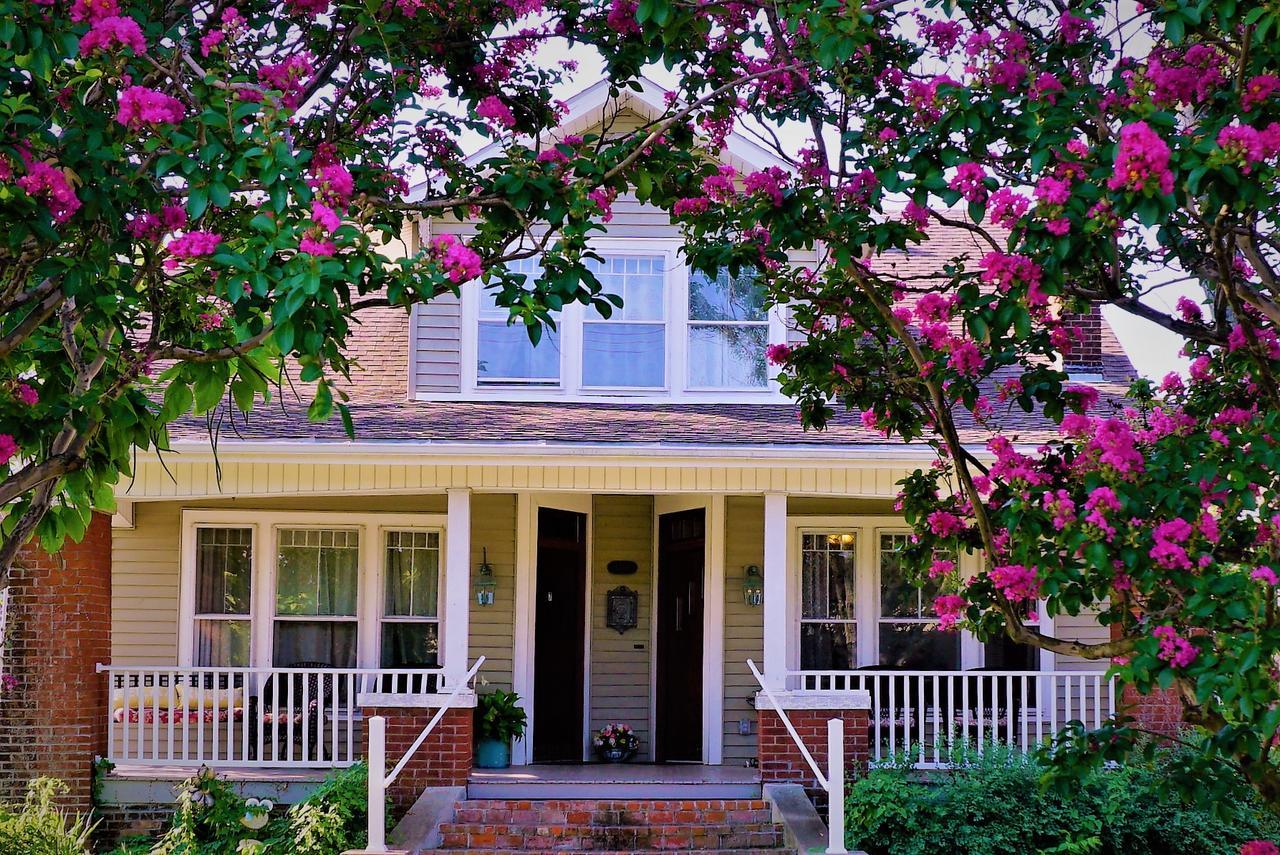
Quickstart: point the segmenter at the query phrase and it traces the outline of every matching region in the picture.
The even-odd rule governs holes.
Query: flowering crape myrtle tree
[[[1280,206],[1280,10],[1273,4],[1170,0],[1139,5],[1044,0],[850,4],[826,0],[709,11],[708,50],[736,58],[726,75],[773,70],[696,115],[703,127],[754,132],[795,167],[742,174],[713,164],[661,190],[685,230],[695,263],[759,269],[776,301],[790,303],[804,343],[771,350],[785,391],[799,401],[806,425],[821,428],[837,409],[856,409],[870,429],[935,446],[940,462],[904,481],[900,506],[916,532],[908,556],[921,577],[945,578],[948,591],[934,604],[940,623],[1112,664],[1113,674],[1142,692],[1173,687],[1204,734],[1196,789],[1211,796],[1213,773],[1235,766],[1272,805],[1280,805],[1280,772],[1272,752],[1279,733],[1280,484],[1280,245],[1275,218]],[[1072,383],[1062,366],[1081,336],[1075,320],[1099,305],[1144,318],[1183,338],[1191,372],[1101,398],[1094,388]],[[1118,758],[1133,746],[1139,729],[1122,717],[1100,733],[1064,732],[1056,758],[1064,765]],[[941,229],[967,231],[972,247],[927,276],[895,275],[894,261]],[[1097,609],[1114,640],[1092,644],[1052,636],[1027,619],[1038,608],[1051,616]],[[1057,439],[1030,445],[1002,426],[1014,410],[1041,415]],[[1146,298],[1173,282],[1198,295],[1164,313]],[[982,556],[977,575],[961,579],[955,557],[964,550]],[[818,265],[787,264],[788,253],[816,249]],[[669,6],[657,0],[639,5],[639,20]],[[726,79],[709,73],[695,83],[712,90]],[[995,438],[975,447],[974,423]]]
[[[286,367],[314,393],[309,413],[322,419],[338,408],[351,427],[340,385],[351,369],[342,349],[363,308],[411,306],[481,277],[535,338],[551,313],[571,301],[594,302],[606,315],[612,304],[583,266],[583,247],[621,189],[687,162],[690,137],[681,107],[635,133],[537,142],[563,113],[551,87],[575,79],[574,63],[541,56],[546,46],[585,43],[597,49],[609,78],[623,87],[659,49],[679,57],[681,41],[619,25],[612,5],[568,0],[393,0],[371,4],[315,0],[161,3],[144,0],[0,0],[0,573],[0,587],[20,546],[34,535],[47,550],[84,533],[93,508],[106,509],[135,448],[166,447],[166,425],[187,414],[214,416],[224,402],[245,412],[265,401]],[[412,219],[426,215],[466,216],[480,221],[475,237],[400,244]],[[500,154],[474,166],[463,159],[459,140],[467,132],[501,142]],[[543,251],[546,274],[535,284],[504,270],[502,263]],[[409,175],[425,180],[407,194]]]

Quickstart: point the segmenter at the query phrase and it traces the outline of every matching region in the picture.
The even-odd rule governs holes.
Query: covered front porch
[[[628,722],[642,739],[637,761],[765,769],[770,754],[760,735],[760,688],[746,661],[760,662],[764,682],[795,708],[819,709],[855,691],[869,698],[868,744],[872,762],[911,751],[916,763],[936,766],[961,744],[997,741],[1030,748],[1070,719],[1099,723],[1116,702],[1102,673],[1085,664],[936,630],[925,593],[908,584],[893,557],[906,528],[891,510],[897,482],[916,462],[835,457],[824,462],[776,449],[724,458],[695,454],[532,456],[516,450],[505,461],[479,458],[465,465],[371,451],[328,461],[272,462],[269,457],[223,460],[220,483],[210,462],[171,464],[175,479],[142,476],[115,523],[113,661],[109,666],[108,759],[122,767],[208,765],[222,769],[319,769],[348,765],[362,756],[364,722],[370,709],[411,717],[448,703],[469,715],[477,692],[511,688],[520,695],[530,727],[513,752],[515,765],[591,762],[593,731],[608,722]],[[1086,637],[1106,632],[1084,616],[1056,630]],[[472,686],[459,683],[481,655],[487,658]]]

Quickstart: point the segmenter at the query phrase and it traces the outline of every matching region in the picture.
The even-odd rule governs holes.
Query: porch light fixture
[[[759,567],[755,565],[746,565],[742,585],[743,598],[746,605],[753,607],[761,607],[764,598],[763,581]]]
[[[494,578],[493,567],[487,560],[487,546],[482,551],[482,561],[478,569],[477,577],[473,585],[476,601],[479,606],[492,606],[495,601],[496,582]]]

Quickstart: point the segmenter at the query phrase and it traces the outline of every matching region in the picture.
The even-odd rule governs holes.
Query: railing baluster
[[[896,756],[897,746],[896,742],[897,722],[898,718],[897,713],[896,688],[897,680],[892,677],[887,678],[879,675],[872,677],[879,683],[887,682],[889,686],[889,706],[887,710],[890,733],[890,757]],[[909,739],[909,731],[906,726],[908,720],[904,718],[904,740]],[[909,746],[904,746],[905,751]]]
[[[923,763],[926,740],[926,716],[924,691],[925,685],[924,679],[918,675],[913,675],[913,679],[917,681],[917,689],[914,695],[918,704],[919,716],[918,734],[919,744],[918,750],[919,758],[919,762]]]
[[[1028,711],[1028,678],[1026,674],[1021,675],[1021,682],[1022,702],[1019,711],[1021,746],[1021,750],[1026,751],[1030,745],[1028,741],[1027,721],[1029,716]]]
[[[211,759],[215,761],[219,759],[220,741],[220,731],[218,723],[219,706],[221,702],[223,691],[220,687],[220,681],[221,673],[213,673],[210,680],[211,690],[211,702],[209,710],[201,710],[199,726],[203,731],[208,726],[211,731]]]
[[[983,749],[985,734],[984,717],[985,707],[986,675],[979,674],[977,678],[978,696],[977,719],[977,744],[979,752]]]

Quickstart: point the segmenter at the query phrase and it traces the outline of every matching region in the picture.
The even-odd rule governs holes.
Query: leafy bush
[[[1266,810],[1242,778],[1234,781],[1230,797],[1214,811],[1185,802],[1164,783],[1170,765],[1181,763],[1180,751],[1159,750],[1151,760],[1093,773],[1064,792],[1044,787],[1046,767],[1040,760],[997,747],[953,759],[954,769],[931,774],[910,770],[904,763],[878,768],[851,785],[846,801],[847,843],[875,855],[930,855],[943,851],[959,855],[1003,855],[1014,852],[1030,855],[1238,855],[1240,843],[1254,839],[1280,839],[1280,818]]]
[[[0,805],[0,855],[85,855],[88,850],[88,840],[93,827],[82,816],[71,816],[57,808],[55,801],[56,797],[67,792],[66,784],[49,778],[40,778],[29,782],[23,803],[15,806]]]
[[[271,817],[265,826],[256,831],[248,826],[266,810],[261,805],[251,804],[237,793],[233,786],[206,769],[182,785],[175,814],[168,830],[156,842],[122,844],[115,855],[325,855],[337,855],[345,850],[363,848],[367,841],[367,765],[359,763],[328,778],[313,793],[281,814]]]
[[[526,727],[526,712],[519,704],[520,699],[517,693],[499,689],[479,696],[475,714],[478,739],[490,739],[508,743],[513,739],[522,738]]]

